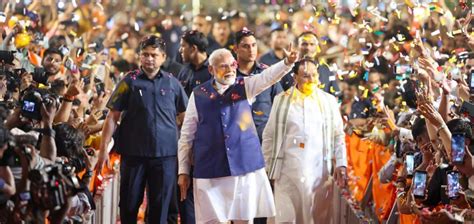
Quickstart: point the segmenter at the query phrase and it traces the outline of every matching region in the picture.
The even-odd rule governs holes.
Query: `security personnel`
[[[209,63],[208,63],[206,51],[208,47],[208,38],[202,33],[196,30],[192,30],[184,33],[181,39],[179,51],[181,57],[186,64],[177,77],[189,98],[194,88],[208,81],[212,77],[208,70]],[[178,202],[180,191],[175,199],[174,197],[171,206],[171,210],[178,206],[181,219],[181,223],[186,224],[195,224],[193,189],[192,182],[187,192],[186,199]],[[192,168],[190,172],[192,173]]]
[[[236,54],[238,66],[237,73],[237,77],[245,77],[259,74],[269,66],[256,62],[257,54],[257,43],[253,32],[246,29],[244,29],[236,33],[236,44],[233,50]],[[257,131],[260,141],[262,140],[262,134],[269,117],[274,97],[278,94],[283,91],[279,81],[269,88],[263,91],[263,92],[256,96],[255,100],[252,104],[252,115]]]
[[[184,63],[188,63],[181,71],[178,76],[178,80],[180,81],[184,88],[186,93],[189,97],[195,87],[207,81],[212,77],[208,70],[209,63],[208,63],[206,51],[208,47],[208,40],[204,34],[195,30],[185,32],[181,39],[179,51]]]
[[[142,40],[140,44],[140,60],[141,68],[131,72],[119,83],[111,96],[107,106],[110,110],[104,124],[100,149],[98,167],[99,171],[108,158],[107,147],[115,130],[117,152],[121,154],[120,170],[121,174],[120,193],[120,215],[122,223],[136,223],[138,210],[142,202],[145,187],[147,187],[148,211],[147,223],[166,223],[172,192],[176,185],[178,122],[183,117],[188,99],[178,80],[168,73],[161,71],[160,67],[165,59],[165,45],[161,38],[151,35]],[[116,123],[121,120],[120,126]]]

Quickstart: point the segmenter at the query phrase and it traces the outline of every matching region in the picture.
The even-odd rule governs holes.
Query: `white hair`
[[[223,48],[219,48],[221,49],[214,50],[210,55],[208,59],[210,65],[212,66],[216,66],[217,60],[224,57],[224,56],[229,55],[233,57],[231,51],[228,51],[230,50]]]

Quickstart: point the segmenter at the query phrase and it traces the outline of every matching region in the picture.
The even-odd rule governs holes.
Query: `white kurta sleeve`
[[[293,68],[293,64],[287,66],[282,59],[281,61],[269,67],[259,74],[244,78],[245,82],[245,87],[246,91],[247,99],[251,102],[253,98],[277,82]]]
[[[333,140],[334,152],[333,150],[334,155],[333,155],[336,161],[336,167],[344,166],[347,167],[347,155],[345,141],[345,136],[342,119],[336,98],[332,97],[331,100],[332,101],[331,106],[333,106],[333,110],[332,110],[334,114],[333,117]]]
[[[274,141],[277,139],[274,139],[274,134],[275,132],[277,119],[276,118],[277,106],[282,97],[281,98],[281,94],[275,97],[268,120],[262,135],[262,149],[264,157],[267,170],[268,171],[269,169],[273,147]]]
[[[193,142],[195,137],[196,129],[197,131],[198,116],[194,97],[194,93],[192,93],[189,100],[185,114],[184,120],[182,125],[180,138],[178,142],[178,174],[190,174],[191,160]]]

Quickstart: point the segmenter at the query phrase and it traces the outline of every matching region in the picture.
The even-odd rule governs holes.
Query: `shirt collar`
[[[263,70],[265,69],[262,64],[256,61],[255,62],[251,70],[250,74],[247,74],[249,75],[243,73],[238,69],[237,68],[238,75],[243,76],[251,76],[259,73]],[[258,70],[260,71],[257,71]]]
[[[202,66],[199,67],[199,71],[200,70],[204,68],[208,69],[207,68],[209,65],[208,59],[206,58],[202,65]],[[197,70],[193,64],[191,63],[189,63],[189,67],[194,71],[195,71]]]
[[[227,89],[229,89],[230,86],[225,87],[216,80],[214,78],[213,82],[215,86],[215,88],[218,93],[222,95]]]
[[[281,60],[284,58],[280,58],[276,55],[274,50],[271,50],[270,52],[271,56],[275,58],[276,59]]]
[[[147,76],[145,72],[140,68],[141,72],[139,76],[140,78],[150,80]],[[160,69],[154,79],[155,79],[163,77],[163,74],[161,69]]]

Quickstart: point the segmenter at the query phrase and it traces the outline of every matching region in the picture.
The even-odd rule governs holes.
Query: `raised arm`
[[[286,58],[283,60],[273,65],[266,69],[261,73],[256,75],[244,78],[247,98],[250,100],[277,82],[292,69],[293,65],[298,59],[298,52],[293,49],[291,43],[288,50],[284,50]]]

